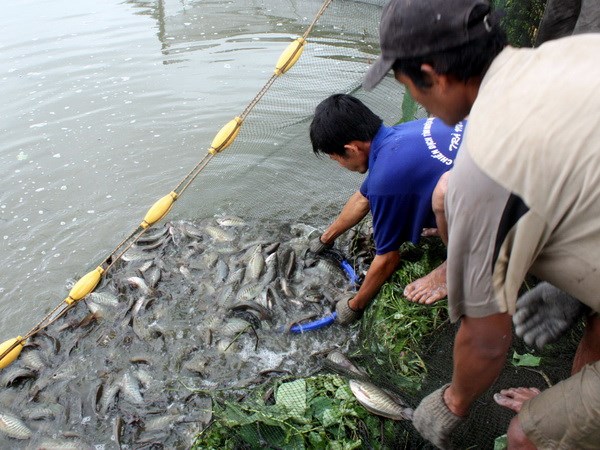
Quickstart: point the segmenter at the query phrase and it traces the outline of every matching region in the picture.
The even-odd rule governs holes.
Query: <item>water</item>
[[[321,4],[317,1],[242,0],[230,1],[116,1],[23,0],[5,4],[0,21],[0,50],[3,62],[0,74],[0,132],[0,160],[3,176],[0,182],[0,341],[24,334],[67,295],[66,282],[81,277],[105,258],[112,249],[138,225],[150,205],[170,191],[204,155],[218,129],[236,115],[241,113],[270,76],[276,60],[290,41],[303,33]],[[268,202],[273,213],[295,219],[300,209],[305,214],[351,193],[361,180],[311,156],[306,130],[314,105],[328,94],[358,85],[369,60],[376,54],[378,7],[365,2],[334,3],[329,14],[322,18],[300,63],[277,82],[287,92],[265,99],[247,121],[244,145],[218,156],[224,163],[213,165],[176,205],[169,218],[208,216],[224,211],[245,214]],[[318,184],[324,175],[343,189],[334,197]],[[286,173],[283,191],[266,177],[276,180]],[[265,202],[266,185],[271,186],[272,201]],[[277,204],[282,192],[288,193],[282,204]],[[342,25],[335,17],[347,15]],[[336,66],[324,69],[325,60]]]

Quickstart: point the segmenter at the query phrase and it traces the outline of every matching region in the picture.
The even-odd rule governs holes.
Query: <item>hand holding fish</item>
[[[540,348],[547,344],[555,341],[574,325],[586,312],[590,309],[575,298],[546,282],[542,282],[521,296],[516,302],[516,312],[513,317],[513,322],[515,326],[515,331],[518,336],[523,338],[528,345]]]

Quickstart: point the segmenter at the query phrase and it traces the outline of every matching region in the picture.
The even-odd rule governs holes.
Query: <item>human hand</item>
[[[354,310],[349,306],[349,302],[353,297],[353,295],[344,295],[336,304],[336,310],[337,316],[336,320],[338,324],[344,325],[348,325],[353,323],[359,320],[362,316],[364,310]]]
[[[309,243],[309,249],[314,255],[318,255],[322,253],[324,251],[331,248],[334,245],[331,243],[324,244],[321,240],[322,235],[312,239]]]
[[[518,298],[516,304],[516,311],[512,319],[515,326],[515,332],[520,337],[530,346],[534,345],[540,349],[545,345],[555,341],[574,325],[589,308],[574,297],[546,282],[542,282]]]
[[[454,414],[448,407],[443,399],[444,393],[450,384],[446,384],[437,390],[422,399],[413,416],[413,424],[422,437],[426,439],[441,449],[446,449],[450,448],[452,434],[456,427],[462,423],[465,419]]]

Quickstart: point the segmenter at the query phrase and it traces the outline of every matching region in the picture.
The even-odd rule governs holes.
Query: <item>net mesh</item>
[[[270,217],[308,221],[316,226],[325,226],[336,216],[342,204],[359,185],[362,178],[312,156],[308,138],[308,128],[315,105],[334,92],[352,93],[379,115],[387,125],[397,123],[402,116],[403,88],[389,76],[367,95],[359,85],[368,66],[378,55],[378,22],[384,1],[355,2],[343,1],[333,3],[319,21],[308,42],[304,55],[294,68],[271,89],[248,120],[236,142],[221,158],[219,169],[205,173],[206,178],[219,177],[215,182],[221,186],[234,185],[226,180],[244,177],[246,189],[241,193],[222,188],[213,199],[212,212],[230,209],[258,219]],[[357,376],[328,363],[324,354],[312,355],[320,369],[312,378],[289,376],[272,380],[247,393],[223,396],[215,404],[213,423],[198,437],[197,448],[435,448],[421,438],[408,420],[397,421],[370,414],[358,404],[348,386],[348,380]],[[402,297],[403,286],[434,269],[445,257],[445,249],[439,240],[427,239],[420,246],[403,248],[402,266],[372,304],[361,322],[356,343],[345,349],[348,357],[368,374],[367,379],[413,408],[429,393],[450,381],[452,370],[452,346],[458,325],[448,322],[445,301],[430,308],[409,304]],[[471,416],[456,432],[452,443],[458,448],[502,448],[502,441],[495,441],[505,433],[514,413],[497,405],[492,398],[493,393],[508,387],[529,386],[543,389],[569,375],[571,359],[581,332],[580,328],[542,352],[528,348],[516,337],[508,356],[506,367],[494,385],[473,407]],[[535,27],[521,25],[537,21],[542,10],[538,2],[522,10],[512,5],[505,21],[512,30],[514,44],[531,45]],[[542,362],[529,367],[518,366],[518,355],[536,355]],[[319,8],[319,2],[305,2],[299,15],[308,17]],[[415,106],[410,118],[425,117],[426,111]],[[289,27],[291,33],[301,34],[301,23]],[[293,179],[292,188],[287,188],[286,179]],[[362,232],[368,232],[368,224],[363,224]]]
[[[368,94],[360,88],[362,77],[379,52],[378,23],[384,1],[334,1],[315,26],[302,57],[290,71],[278,79],[246,119],[234,144],[214,158],[170,213],[173,219],[155,240],[147,238],[145,245],[156,245],[162,278],[152,280],[153,293],[146,293],[140,272],[149,280],[154,267],[147,264],[151,248],[129,253],[106,278],[93,302],[109,304],[117,312],[102,319],[105,325],[95,325],[101,316],[75,308],[37,337],[35,346],[51,348],[54,362],[46,370],[67,394],[66,421],[74,427],[87,424],[86,432],[109,437],[132,448],[187,448],[190,441],[176,429],[192,422],[194,448],[277,449],[430,448],[407,420],[395,420],[371,413],[359,403],[348,381],[369,382],[406,408],[415,408],[423,397],[449,381],[452,373],[452,346],[457,326],[448,322],[445,300],[429,307],[407,303],[402,293],[405,286],[438,266],[445,259],[445,248],[437,238],[423,239],[419,246],[406,245],[401,248],[402,265],[368,309],[360,323],[347,331],[335,326],[296,337],[286,334],[273,340],[274,332],[292,325],[283,314],[269,327],[261,322],[274,292],[287,290],[283,280],[261,298],[265,305],[248,307],[245,298],[231,309],[221,305],[243,295],[227,291],[227,282],[244,266],[250,266],[256,251],[279,256],[278,270],[292,272],[291,265],[303,262],[306,239],[330,223],[351,194],[359,187],[362,176],[341,169],[327,159],[313,156],[307,133],[315,106],[332,93],[352,93],[391,126],[403,118],[423,118],[427,113],[405,97],[402,87],[389,76]],[[515,339],[503,373],[490,390],[476,402],[469,420],[458,429],[453,440],[457,448],[493,448],[497,438],[505,433],[513,413],[496,405],[491,396],[502,388],[531,385],[541,389],[566,377],[581,328],[539,353]],[[280,34],[271,40],[284,48],[291,39],[301,36],[323,2],[312,0],[300,2],[273,2],[272,18],[281,23]],[[374,253],[368,219],[335,243],[359,275],[363,275]],[[325,286],[339,275],[319,273],[308,263],[300,276],[290,277],[318,301],[297,307],[288,305],[299,317],[301,312],[321,313],[333,304]],[[45,384],[22,371],[1,377],[13,406],[46,401]],[[244,218],[244,224],[220,231],[215,221],[231,214]],[[341,350],[358,369],[352,369],[329,358],[333,350]],[[235,1],[242,17],[262,2]],[[542,360],[522,367],[518,355],[539,356]],[[301,284],[298,278],[314,274],[322,286]],[[100,351],[106,367],[99,368],[88,353]],[[242,111],[232,111],[232,117],[214,122],[214,131]],[[197,217],[181,219],[181,211],[197,211]],[[249,41],[242,30],[230,43]],[[301,347],[289,361],[280,356]],[[15,365],[20,370],[32,363],[30,358]],[[86,374],[79,381],[70,381],[74,372]],[[335,293],[351,290],[345,280]],[[70,344],[56,346],[58,334]],[[17,386],[28,386],[29,391],[17,395]],[[272,66],[265,67],[265,80],[271,74]],[[251,101],[255,92],[241,93]],[[149,355],[160,355],[160,362]]]

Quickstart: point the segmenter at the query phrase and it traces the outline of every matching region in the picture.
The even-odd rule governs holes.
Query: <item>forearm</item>
[[[380,255],[376,255],[372,262],[363,282],[356,296],[349,302],[349,306],[355,310],[363,310],[377,294],[381,287],[393,273],[396,269],[400,261],[400,257],[398,251],[393,251]]]
[[[511,319],[508,314],[503,313],[481,318],[475,318],[463,317],[460,328],[456,336],[454,346],[453,376],[451,385],[445,392],[444,401],[453,413],[460,416],[466,416],[472,403],[492,385],[504,367],[507,352],[510,346],[512,337]]]
[[[360,222],[369,212],[369,201],[358,191],[349,198],[349,199],[336,219],[325,231],[321,237],[321,241],[326,244],[332,243],[336,238],[352,227]]]

